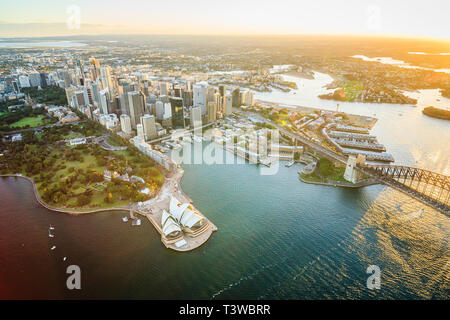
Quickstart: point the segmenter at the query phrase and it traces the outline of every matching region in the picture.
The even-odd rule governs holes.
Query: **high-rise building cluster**
[[[13,88],[15,92],[20,93],[21,88],[32,87],[58,86],[65,89],[68,102],[71,107],[77,109],[88,117],[104,124],[107,128],[116,131],[123,136],[130,136],[136,133],[147,141],[165,134],[168,130],[189,127],[200,127],[205,124],[231,115],[233,107],[254,104],[254,94],[251,90],[222,85],[214,86],[209,84],[205,78],[200,81],[194,77],[192,79],[187,76],[179,77],[164,75],[157,76],[142,72],[126,72],[126,68],[116,69],[102,63],[93,57],[85,61],[74,59],[71,65],[45,73],[31,72],[20,74],[15,78],[11,77],[8,84]]]

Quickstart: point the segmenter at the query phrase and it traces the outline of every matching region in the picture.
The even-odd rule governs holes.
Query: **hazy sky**
[[[450,39],[450,0],[307,0],[136,0],[89,0],[53,1],[45,0],[33,1],[13,0],[0,0],[0,36],[22,36],[111,33],[199,34],[301,34],[314,33],[337,34],[372,34],[443,38]]]

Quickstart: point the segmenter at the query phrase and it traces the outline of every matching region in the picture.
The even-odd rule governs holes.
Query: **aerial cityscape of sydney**
[[[450,293],[450,2],[446,1],[363,1],[205,1],[45,1],[2,1],[0,13],[0,288],[0,300],[130,299],[135,300],[261,300],[261,304],[237,306],[226,305],[221,309],[187,305],[176,310],[177,315],[254,314],[263,318],[274,312],[264,301],[283,300],[449,300]]]

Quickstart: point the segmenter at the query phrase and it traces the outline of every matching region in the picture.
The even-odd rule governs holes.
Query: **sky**
[[[450,39],[450,0],[445,0],[297,0],[119,0],[77,0],[41,0],[37,1],[9,0],[0,0],[0,37],[94,34],[217,34],[225,35],[250,34],[363,34]]]

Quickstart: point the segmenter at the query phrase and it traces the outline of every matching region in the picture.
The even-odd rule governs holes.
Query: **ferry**
[[[285,164],[285,167],[291,167],[295,162],[295,160],[293,160],[289,161],[289,162]]]

